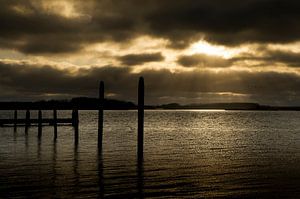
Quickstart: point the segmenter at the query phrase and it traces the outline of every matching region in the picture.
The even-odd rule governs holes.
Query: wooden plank
[[[20,124],[27,124],[25,123],[30,122],[32,124],[37,124],[39,123],[39,119],[29,119],[31,120],[25,119],[16,119],[18,120],[12,119],[0,119],[0,124],[15,124],[13,123]],[[56,120],[58,124],[63,123],[65,123],[72,124],[73,120],[69,118],[61,118]],[[46,118],[43,118],[41,121],[42,124],[47,123],[52,125],[54,124],[54,120],[49,118],[50,119]]]

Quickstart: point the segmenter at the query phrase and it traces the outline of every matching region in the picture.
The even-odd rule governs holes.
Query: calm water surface
[[[97,154],[97,111],[80,111],[80,139],[78,145],[74,145],[74,132],[71,126],[59,126],[57,142],[53,140],[53,127],[44,127],[41,141],[37,137],[37,127],[31,127],[26,135],[23,127],[19,127],[15,133],[12,128],[0,128],[0,198],[300,198],[300,112],[262,112],[218,111],[214,112],[206,111],[181,111],[145,111],[145,142],[144,163],[137,164],[136,153],[137,111],[105,111],[103,154]],[[67,111],[60,111],[58,117],[69,117],[71,113]],[[0,117],[13,117],[13,112],[1,112]],[[43,112],[43,115],[51,116],[51,112]],[[32,117],[36,117],[37,113],[32,113]]]

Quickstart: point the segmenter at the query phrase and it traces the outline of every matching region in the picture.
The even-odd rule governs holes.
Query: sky
[[[0,101],[23,101],[55,99],[68,99],[80,96],[97,97],[99,81],[105,81],[105,97],[136,102],[138,77],[145,77],[145,104],[178,103],[182,104],[197,103],[242,102],[252,102],[271,105],[300,105],[300,1],[293,0],[168,0],[4,0],[0,1]]]

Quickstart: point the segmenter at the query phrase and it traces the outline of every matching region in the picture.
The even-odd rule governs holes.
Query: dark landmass
[[[234,110],[274,110],[272,111],[279,110],[293,110],[300,111],[300,107],[284,106],[275,106],[261,105],[257,103],[221,103],[201,104],[197,104],[181,105],[176,103],[173,103],[169,104],[161,105],[160,108],[167,109],[215,109]]]
[[[24,110],[28,109],[32,110],[36,110],[40,109],[45,110],[51,110],[55,109],[60,110],[69,110],[73,109],[86,110],[98,110],[99,104],[99,100],[96,98],[78,97],[80,98],[74,98],[70,100],[51,100],[47,101],[25,102],[0,102],[0,110]],[[146,105],[144,109],[213,109],[236,110],[269,110],[274,111],[279,110],[283,110],[300,111],[300,107],[282,106],[273,106],[261,105],[257,103],[222,103],[200,104],[194,104],[182,105],[175,103],[169,103],[171,104],[155,105]],[[132,102],[123,101],[111,99],[104,99],[104,110],[132,110],[137,109],[137,105]]]
[[[24,110],[28,109],[35,110],[41,109],[46,110],[51,110],[55,109],[60,110],[69,110],[73,109],[86,110],[97,110],[99,106],[99,100],[96,98],[78,97],[80,98],[74,98],[70,100],[51,100],[47,101],[27,102],[0,102],[0,110],[12,110],[16,109],[20,110],[24,109]],[[111,99],[105,99],[104,102],[104,108],[107,110],[123,110],[136,109],[136,105],[134,103]]]

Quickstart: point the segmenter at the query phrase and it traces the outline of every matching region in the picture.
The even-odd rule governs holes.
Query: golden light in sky
[[[84,95],[91,92],[92,85],[101,78],[106,79],[112,76],[116,79],[124,81],[122,85],[127,86],[129,79],[139,75],[145,76],[150,83],[153,94],[152,102],[161,99],[172,101],[180,100],[184,98],[186,102],[214,101],[244,101],[244,96],[248,96],[247,100],[273,102],[278,93],[273,90],[280,91],[282,96],[287,96],[282,103],[298,103],[298,79],[300,75],[300,50],[299,45],[300,37],[295,20],[290,17],[299,14],[283,11],[280,18],[276,15],[265,15],[265,12],[248,12],[247,8],[259,9],[261,5],[257,2],[245,6],[242,1],[237,4],[229,4],[221,7],[214,2],[198,1],[145,1],[138,3],[133,0],[113,2],[109,1],[33,0],[31,1],[5,1],[0,9],[1,18],[0,43],[0,73],[3,77],[0,88],[5,98],[9,99],[20,91],[30,93],[30,97],[35,98],[53,93],[63,96]],[[62,90],[59,83],[73,85],[83,82],[82,90]],[[37,85],[48,82],[58,82],[51,91],[43,91]],[[49,74],[33,83],[33,77],[36,73]],[[110,93],[115,93],[117,97],[124,95],[123,90],[114,88]],[[248,17],[236,16],[236,13],[246,13]],[[201,93],[202,98],[193,97],[196,93]],[[160,87],[168,88],[166,92],[159,91]],[[23,81],[32,83],[28,85],[20,84]],[[167,93],[167,98],[160,98]],[[268,26],[261,24],[262,20]]]
[[[200,41],[193,43],[189,49],[189,50],[191,54],[202,53],[209,55],[213,55],[220,56],[224,58],[229,58],[233,57],[246,49],[240,47],[232,48],[227,48],[224,46],[219,46],[211,44],[208,42],[204,40],[200,40]]]

